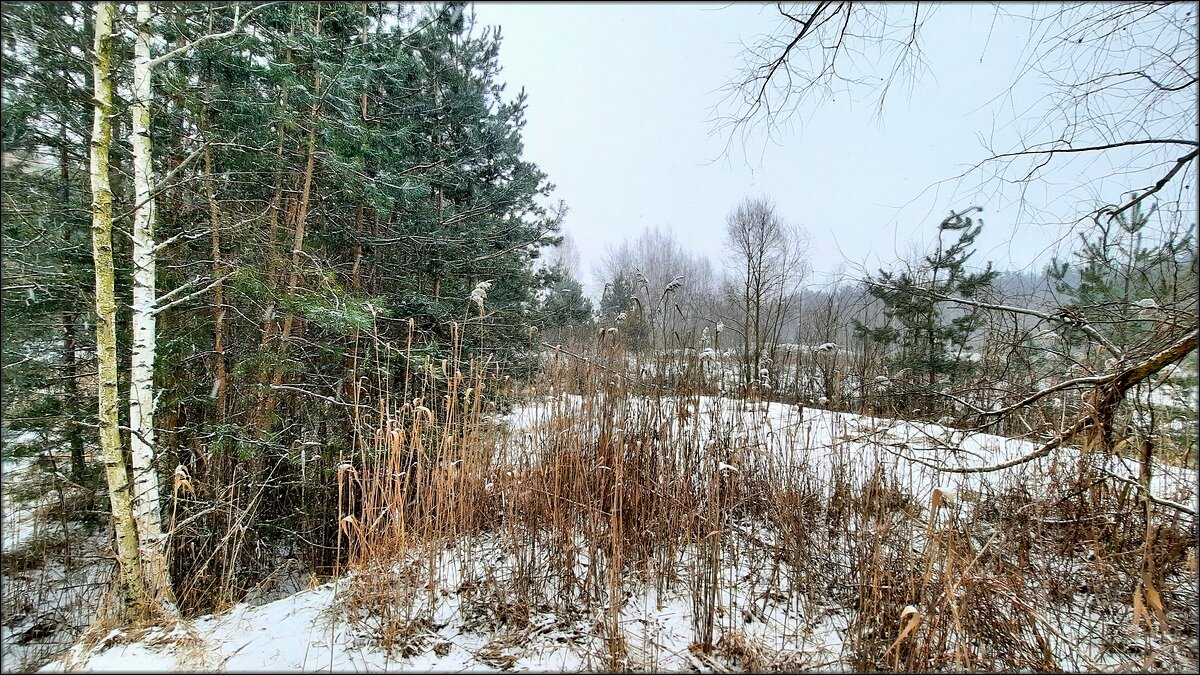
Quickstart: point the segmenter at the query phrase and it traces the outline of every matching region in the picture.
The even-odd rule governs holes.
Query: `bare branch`
[[[267,7],[281,3],[274,1],[255,6],[244,15],[238,16],[240,12],[240,4],[235,4],[235,16],[233,26],[225,32],[206,35],[153,59],[146,66],[151,69],[186,53],[194,48],[211,41],[220,40],[234,35],[242,30],[247,20],[257,12]]]
[[[1093,339],[1114,357],[1118,359],[1123,359],[1125,354],[1093,327],[1088,324],[1084,318],[1064,311],[1057,314],[1051,314],[1027,308],[989,303],[970,299],[951,296],[924,289],[915,288],[911,289],[901,289],[893,285],[880,283],[874,280],[866,279],[863,283],[898,291],[903,290],[940,300],[983,309],[1033,316],[1047,321],[1078,328]]]
[[[1071,426],[1035,450],[1012,460],[982,467],[947,467],[890,451],[917,463],[944,472],[960,474],[989,473],[1017,466],[1045,456],[1070,441],[1073,437],[1096,424],[1097,409],[1103,407],[1105,402],[1119,402],[1128,390],[1168,365],[1182,358],[1195,349],[1200,335],[1200,326],[1194,326],[1188,332],[1162,350],[1124,369],[1106,377],[1106,382],[1098,388],[1104,401],[1097,401],[1092,410],[1082,412]]]
[[[1184,156],[1179,158],[1165,176],[1126,204],[1114,210],[1102,212],[1109,216],[1110,220],[1135,207],[1144,200],[1162,190],[1179,171],[1183,169],[1186,165],[1200,156],[1200,149],[1191,152]]]
[[[163,305],[157,307],[150,313],[157,315],[171,308],[201,295],[212,289],[218,284],[231,277],[232,273],[223,276],[213,281],[206,286],[194,292]]]
[[[1150,493],[1144,486],[1137,482],[1128,478],[1117,475],[1105,469],[1100,469],[1101,472],[1111,478],[1131,486],[1146,496],[1149,500],[1155,504],[1169,508],[1194,516],[1196,515],[1196,511],[1189,507],[1179,503],[1159,498]]]

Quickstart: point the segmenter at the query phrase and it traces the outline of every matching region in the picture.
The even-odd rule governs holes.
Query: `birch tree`
[[[235,14],[233,27],[225,32],[206,35],[156,58],[151,53],[153,9],[149,1],[138,2],[133,67],[133,95],[130,106],[135,202],[132,257],[134,265],[132,311],[133,340],[131,353],[130,404],[131,453],[134,476],[134,508],[148,583],[156,597],[173,607],[174,601],[165,555],[160,514],[159,480],[154,464],[155,452],[154,410],[157,400],[154,384],[154,365],[157,348],[156,315],[166,307],[160,306],[156,288],[156,259],[161,245],[155,239],[155,204],[153,190],[154,179],[150,105],[153,99],[152,79],[154,68],[186,53],[200,44],[236,34],[250,15],[273,2],[261,5],[240,18]]]
[[[92,200],[92,231],[95,274],[96,326],[100,456],[104,465],[114,523],[122,611],[130,618],[144,616],[148,608],[142,566],[138,551],[138,533],[135,525],[130,482],[118,428],[116,312],[112,235],[112,192],[109,177],[109,154],[112,138],[113,83],[112,78],[113,43],[112,27],[115,10],[112,3],[104,1],[96,5],[93,72],[94,83],[93,128],[90,157]]]
[[[127,473],[137,449],[136,503],[133,475],[112,483],[124,489],[145,605],[172,592],[180,612],[212,611],[214,603],[233,602],[271,570],[267,551],[301,533],[318,533],[313,555],[329,563],[327,522],[337,506],[334,486],[323,479],[357,432],[344,407],[385,387],[391,371],[379,340],[408,340],[433,358],[444,352],[471,288],[482,279],[494,279],[485,317],[472,316],[462,349],[484,348],[515,373],[524,360],[540,291],[550,279],[534,266],[541,249],[553,242],[561,214],[538,203],[552,189],[544,173],[522,157],[523,96],[507,101],[498,85],[498,35],[472,35],[461,7],[419,9],[351,3],[294,4],[266,9],[228,4],[196,10],[130,2],[113,37],[113,100],[106,119],[111,139],[113,226],[113,301],[134,304],[115,332],[120,386],[137,370],[132,402],[111,386],[103,392],[112,405],[122,405],[119,435],[105,438]],[[92,250],[64,276],[62,223],[69,223],[51,150],[66,148],[69,176],[83,181],[89,159],[79,144],[92,134],[91,20],[68,20],[75,8],[15,9],[5,5],[5,71],[18,85],[5,89],[5,141],[20,141],[21,181],[5,183],[5,317],[37,317],[4,336],[5,355],[46,352],[87,378],[92,358],[69,366],[68,308],[88,327],[81,349],[91,344]],[[71,393],[18,374],[5,365],[5,402],[49,401],[44,410],[81,429],[91,421],[53,406]],[[27,273],[19,288],[39,296],[17,316],[7,272]],[[309,444],[315,432],[327,442],[326,451],[291,462],[292,449]],[[163,470],[179,464],[190,479],[175,493]],[[217,41],[251,13],[257,30]],[[98,435],[83,435],[82,456],[99,456]],[[91,203],[80,203],[79,234],[91,225]],[[60,289],[89,310],[68,306],[46,291]],[[264,424],[259,410],[273,393],[273,411]],[[136,230],[137,302],[132,301]],[[29,245],[9,257],[8,242]],[[58,109],[68,128],[63,142]]]
[[[156,255],[154,233],[154,200],[151,193],[152,161],[150,102],[152,97],[150,45],[152,11],[149,2],[138,2],[133,67],[133,97],[131,101],[131,142],[133,153],[135,208],[133,230],[133,250],[132,343],[129,405],[130,403],[131,453],[134,478],[134,505],[142,558],[146,566],[147,581],[155,595],[173,603],[170,581],[161,544],[162,531],[159,513],[158,477],[154,465],[154,364],[156,348]]]

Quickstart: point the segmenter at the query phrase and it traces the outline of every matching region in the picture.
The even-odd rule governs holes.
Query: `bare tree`
[[[728,296],[742,332],[743,382],[747,387],[756,382],[765,359],[774,360],[786,318],[807,271],[808,237],[799,229],[786,225],[777,214],[774,203],[766,197],[744,199],[726,218],[726,242],[732,254],[727,264],[731,276]]]
[[[561,242],[549,251],[546,261],[549,266],[561,265],[576,279],[581,279],[581,257],[578,246],[572,236],[568,233],[563,233]]]
[[[1175,208],[1191,209],[1200,144],[1196,131],[1200,118],[1195,102],[1200,96],[1200,55],[1195,4],[1134,2],[995,6],[995,20],[1025,21],[1029,31],[1018,74],[994,96],[1002,98],[1023,80],[1039,77],[1049,85],[1047,95],[1013,121],[1023,129],[1017,141],[988,142],[985,157],[958,179],[976,171],[989,171],[996,184],[1045,185],[1054,170],[1078,169],[1100,158],[1146,185],[1130,185],[1136,192],[1084,196],[1090,203],[1082,211],[1094,217],[1115,217],[1154,194],[1176,189]],[[764,126],[769,133],[801,110],[837,95],[876,94],[879,113],[895,85],[911,85],[926,67],[922,49],[923,29],[937,7],[922,2],[899,4],[819,1],[810,3],[776,3],[779,19],[774,31],[760,37],[746,49],[741,75],[731,83],[713,121],[730,139]],[[1077,180],[1066,189],[1088,189]]]
[[[647,228],[635,239],[626,239],[619,245],[608,249],[602,259],[596,278],[598,284],[606,287],[620,277],[632,282],[636,295],[635,308],[645,319],[655,341],[666,347],[676,335],[688,330],[698,330],[699,324],[712,319],[714,275],[708,258],[691,254],[680,245],[670,230]]]
[[[1175,227],[1193,219],[1200,124],[1200,33],[1194,4],[1133,2],[995,6],[995,19],[1022,21],[1029,28],[1020,70],[996,95],[1001,98],[1023,81],[1037,79],[1048,92],[1030,108],[994,128],[1020,128],[1015,140],[986,142],[983,159],[955,179],[977,172],[997,186],[1016,184],[1022,195],[1034,184],[1047,190],[1046,208],[1065,202],[1075,223],[1115,224],[1126,220],[1152,198]],[[913,82],[924,66],[922,41],[933,7],[923,3],[888,5],[825,1],[776,5],[779,17],[775,30],[748,47],[742,76],[731,84],[715,123],[735,135],[764,125],[769,131],[802,109],[837,94],[876,93],[880,112],[894,85]],[[1011,405],[982,412],[991,421],[1066,389],[1083,393],[1076,414],[1059,422],[1056,430],[1030,458],[1041,456],[1076,437],[1107,450],[1113,443],[1113,414],[1129,392],[1196,349],[1196,313],[1188,303],[1139,308],[1158,313],[1154,329],[1138,344],[1117,345],[1077,307],[1066,306],[1048,311],[944,295],[934,301],[1036,319],[1044,327],[1078,333],[1102,358],[1080,365],[1080,376],[1049,372],[1050,384],[1035,379],[1034,391]],[[1125,184],[1118,192],[1097,194],[1083,167],[1104,161]],[[992,320],[991,325],[1007,324],[1012,335],[1023,335],[1025,322]],[[1069,348],[1061,352],[1068,361],[1077,357]]]

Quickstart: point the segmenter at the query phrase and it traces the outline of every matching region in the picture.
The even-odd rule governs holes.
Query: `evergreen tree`
[[[306,391],[342,402],[374,397],[425,358],[442,359],[456,343],[465,359],[483,352],[516,376],[528,373],[518,363],[529,351],[541,291],[561,280],[534,267],[542,249],[557,242],[563,207],[550,202],[553,185],[523,153],[525,94],[507,95],[499,78],[499,31],[477,30],[467,6],[324,2],[260,5],[151,3],[150,18],[137,23],[133,4],[113,7],[111,136],[115,344],[120,372],[130,367],[131,240],[137,190],[153,189],[154,274],[142,265],[141,289],[152,289],[156,339],[140,348],[153,368],[149,389],[143,366],[140,392],[152,391],[153,433],[141,434],[155,454],[148,476],[162,488],[176,465],[187,467],[199,488],[191,503],[196,520],[169,540],[175,552],[210,545],[227,524],[203,506],[223,498],[247,528],[219,544],[227,549],[197,576],[182,555],[171,558],[178,600],[188,611],[211,605],[214,580],[253,582],[262,573],[258,543],[302,530],[331,548],[313,547],[316,564],[331,562],[336,496],[331,472],[354,438],[351,419]],[[86,354],[95,320],[86,172],[92,107],[92,8],[72,3],[4,4],[5,294],[4,403],[28,417],[56,418],[63,433],[88,427],[66,424],[96,409],[81,392],[47,387],[56,377],[93,370]],[[130,107],[135,28],[152,47],[153,96],[148,99],[149,142],[134,186]],[[323,456],[300,471],[294,448],[319,437]],[[81,466],[97,443],[92,434],[79,434],[72,450]],[[492,282],[481,308],[471,301],[472,290],[482,281]],[[413,362],[395,356],[394,347],[406,343],[412,326]],[[245,482],[269,487],[276,499],[261,501]],[[225,34],[240,15],[249,30]],[[120,415],[129,411],[127,392],[120,391]],[[50,360],[29,357],[54,349]]]
[[[880,270],[878,276],[867,280],[867,291],[884,303],[885,326],[869,327],[854,319],[856,334],[894,348],[886,363],[892,372],[907,371],[909,381],[918,382],[927,411],[934,400],[933,393],[943,378],[954,384],[972,371],[972,361],[965,356],[972,334],[979,325],[978,311],[964,311],[951,318],[944,307],[943,297],[975,298],[987,290],[997,275],[989,262],[981,272],[968,272],[967,265],[974,252],[971,247],[982,228],[982,223],[977,224],[967,215],[978,208],[974,207],[961,213],[952,213],[938,225],[938,244],[934,252],[925,255],[916,267],[910,266],[899,271]],[[947,234],[957,235],[957,239],[947,246],[943,238]]]
[[[612,281],[606,285],[600,304],[599,316],[602,322],[606,325],[619,327],[626,344],[633,349],[642,349],[649,342],[649,326],[641,301],[636,298],[635,281],[622,273],[618,273]]]
[[[1157,214],[1157,205],[1145,209],[1139,201],[1128,211],[1111,218],[1098,218],[1091,229],[1080,233],[1080,247],[1074,251],[1075,264],[1054,259],[1046,269],[1056,291],[1066,296],[1065,309],[1087,322],[1119,349],[1127,350],[1147,339],[1157,322],[1168,318],[1182,304],[1191,304],[1191,293],[1197,286],[1197,256],[1192,232],[1150,227]],[[1067,334],[1072,344],[1086,347],[1090,345],[1089,338],[1081,332],[1072,330]]]
[[[556,328],[577,328],[588,323],[594,314],[591,300],[584,296],[581,283],[575,279],[564,265],[558,264],[548,270],[552,280],[541,306],[542,320],[547,327]]]
[[[3,413],[13,429],[36,428],[51,432],[50,442],[65,439],[71,451],[71,474],[76,483],[84,480],[85,423],[94,416],[95,406],[84,399],[79,378],[90,370],[92,282],[91,246],[89,240],[90,198],[87,175],[87,147],[90,137],[90,63],[81,58],[90,35],[83,29],[90,19],[86,6],[72,4],[16,3],[3,5],[3,143],[4,165],[3,276]]]

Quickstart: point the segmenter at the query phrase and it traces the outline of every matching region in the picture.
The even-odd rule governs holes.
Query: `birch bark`
[[[153,178],[151,128],[152,75],[150,50],[152,9],[150,3],[143,0],[137,4],[137,20],[133,67],[133,95],[131,103],[131,141],[133,156],[135,207],[133,229],[133,276],[130,402],[131,456],[133,470],[134,508],[146,581],[155,599],[172,609],[174,601],[166,560],[161,522],[158,473],[155,468],[155,407],[154,368],[157,345],[156,332],[156,256],[154,199],[151,192]]]
[[[90,177],[92,196],[92,231],[95,280],[99,431],[100,456],[105,469],[114,524],[119,578],[119,607],[128,619],[146,616],[148,608],[134,516],[131,487],[118,427],[118,414],[115,282],[112,241],[112,191],[109,176],[109,153],[112,137],[112,110],[113,92],[112,73],[113,41],[112,28],[115,11],[112,2],[102,1],[96,5],[93,72],[94,84],[93,128],[90,155]]]

